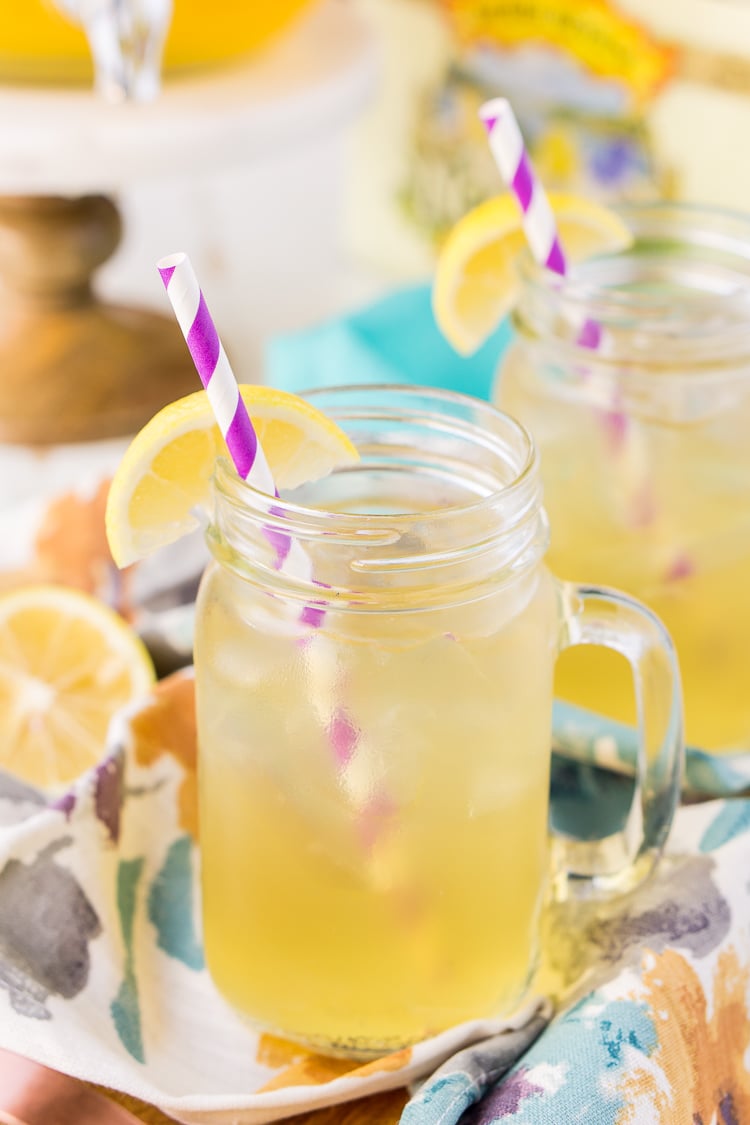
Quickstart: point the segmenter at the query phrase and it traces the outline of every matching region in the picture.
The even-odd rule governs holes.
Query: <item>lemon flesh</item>
[[[198,391],[164,407],[134,438],[115,474],[109,490],[106,513],[106,530],[112,556],[120,568],[143,558],[159,548],[173,542],[198,526],[195,510],[208,506],[211,477],[218,458],[228,456],[222,435],[216,423],[205,391]],[[340,428],[317,409],[294,394],[263,386],[241,385],[240,390],[277,487],[284,490],[321,477],[341,466],[357,462],[357,450]]]
[[[92,596],[61,586],[28,586],[0,595],[0,767],[33,785],[53,790],[77,777],[101,758],[112,713],[145,693],[155,679],[153,666],[144,645],[122,618]]]
[[[488,200],[469,212],[454,226],[440,252],[433,288],[433,309],[438,327],[457,352],[468,356],[483,344],[516,303],[519,287],[515,260],[527,244],[522,228],[519,205],[510,192]],[[633,240],[630,230],[616,214],[599,204],[568,194],[550,193],[549,199],[557,221],[558,231],[568,261],[575,262],[599,254],[616,252],[629,246]]]

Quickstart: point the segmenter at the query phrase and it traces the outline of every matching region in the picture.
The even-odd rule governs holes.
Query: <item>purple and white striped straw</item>
[[[265,455],[242,397],[235,377],[187,254],[180,252],[161,259],[157,267],[217,422],[238,475],[259,491],[277,497],[278,493]],[[263,532],[276,553],[275,568],[292,576],[308,580],[312,577],[310,559],[300,545],[284,532],[268,527]],[[316,624],[322,615],[316,606],[307,606],[301,617],[309,624]]]
[[[495,98],[481,105],[479,115],[487,130],[490,148],[501,175],[517,199],[521,211],[523,228],[532,254],[536,262],[557,273],[564,276],[567,270],[566,258],[560,240],[554,215],[546,193],[533,168],[515,115],[509,102],[502,98]]]
[[[234,465],[240,477],[254,485],[259,491],[275,495],[276,489],[268,464],[239,391],[238,385],[210,314],[189,258],[185,253],[177,253],[159,260],[157,267],[199,376],[203,385]]]
[[[501,175],[517,200],[521,213],[522,225],[534,261],[561,276],[567,275],[567,261],[552,208],[546,193],[532,166],[518,123],[510,103],[505,98],[495,98],[480,106],[479,115],[486,128],[491,151]],[[587,319],[580,329],[577,341],[580,346],[594,350],[600,347],[602,339],[602,328],[596,321]]]
[[[161,259],[157,267],[230,455],[239,476],[261,492],[278,497],[278,493],[265,455],[242,397],[235,377],[187,254],[180,252]],[[311,560],[299,543],[284,532],[266,526],[264,534],[275,550],[277,570],[313,583]],[[330,724],[329,737],[338,764],[346,764],[353,751],[357,736],[356,730],[344,709],[337,706]],[[325,609],[309,602],[300,613],[300,622],[318,629],[325,620]]]

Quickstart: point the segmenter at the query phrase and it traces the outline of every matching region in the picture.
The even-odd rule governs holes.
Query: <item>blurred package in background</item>
[[[360,156],[358,191],[353,203],[352,242],[360,253],[405,279],[430,270],[436,244],[459,216],[501,187],[476,116],[479,104],[488,96],[503,95],[511,98],[538,171],[549,187],[594,196],[609,202],[669,196],[742,208],[750,195],[750,160],[738,167],[750,125],[750,4],[740,0],[394,0],[361,0],[388,45],[386,87],[366,125]]]

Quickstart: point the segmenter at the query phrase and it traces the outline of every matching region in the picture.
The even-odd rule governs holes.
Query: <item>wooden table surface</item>
[[[306,1113],[287,1119],[294,1125],[397,1125],[409,1095],[404,1089],[376,1095],[355,1101]],[[131,1098],[110,1094],[111,1098],[131,1112],[134,1116],[148,1125],[174,1125],[174,1121],[156,1109]]]

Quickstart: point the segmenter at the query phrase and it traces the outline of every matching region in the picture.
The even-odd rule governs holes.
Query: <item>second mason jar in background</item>
[[[631,249],[618,255],[590,261],[563,280],[524,261],[522,295],[515,314],[516,341],[504,358],[496,391],[497,401],[530,429],[540,450],[547,511],[551,526],[550,564],[561,577],[620,587],[647,603],[664,620],[676,643],[684,682],[687,742],[716,752],[750,750],[750,696],[746,690],[750,603],[750,218],[686,207],[658,205],[624,211],[635,237]],[[564,698],[627,719],[631,683],[600,651],[588,649],[563,666],[558,686]]]

